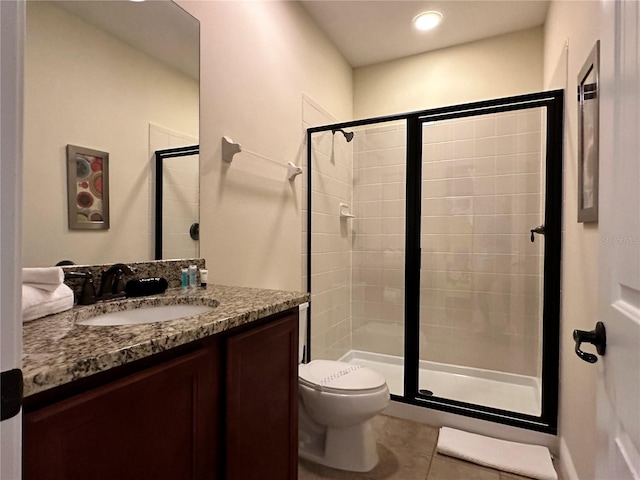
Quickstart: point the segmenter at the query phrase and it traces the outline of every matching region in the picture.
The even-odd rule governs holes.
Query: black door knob
[[[199,240],[199,223],[193,223],[190,227],[189,231],[190,237],[191,239],[195,240]]]
[[[583,360],[589,363],[596,363],[597,359],[596,355],[582,351],[580,347],[582,343],[590,343],[596,346],[596,350],[599,355],[604,355],[606,350],[606,333],[604,325],[602,322],[597,322],[595,330],[590,331],[574,330],[573,335],[575,342],[575,353]]]

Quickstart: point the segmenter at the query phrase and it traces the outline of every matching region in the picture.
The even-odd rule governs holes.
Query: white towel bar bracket
[[[290,162],[285,165],[258,153],[242,148],[241,144],[235,142],[230,138],[226,136],[222,136],[222,159],[227,163],[231,163],[235,154],[243,152],[272,163],[276,165],[287,169],[287,177],[289,181],[293,181],[295,177],[303,173],[302,168]]]

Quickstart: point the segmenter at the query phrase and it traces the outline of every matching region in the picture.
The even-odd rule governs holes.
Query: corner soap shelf
[[[352,214],[351,214],[349,205],[348,205],[344,203],[340,203],[339,206],[339,214],[340,218],[354,218],[356,217]]]

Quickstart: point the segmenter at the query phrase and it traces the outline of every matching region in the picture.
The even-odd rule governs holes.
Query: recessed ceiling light
[[[430,30],[434,28],[439,25],[443,18],[443,16],[440,12],[434,11],[428,11],[420,14],[413,18],[413,22],[414,26],[419,30],[424,31]]]

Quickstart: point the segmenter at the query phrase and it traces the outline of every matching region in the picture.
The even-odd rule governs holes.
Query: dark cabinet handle
[[[596,363],[597,359],[596,355],[590,353],[584,352],[580,349],[582,343],[590,343],[596,346],[596,350],[599,355],[604,355],[606,348],[606,333],[604,325],[602,322],[597,322],[595,330],[590,331],[574,330],[573,335],[575,342],[575,353],[583,360],[589,363]]]
[[[545,226],[544,224],[530,230],[531,234],[531,242],[533,243],[535,239],[534,234],[546,235],[545,234]]]

